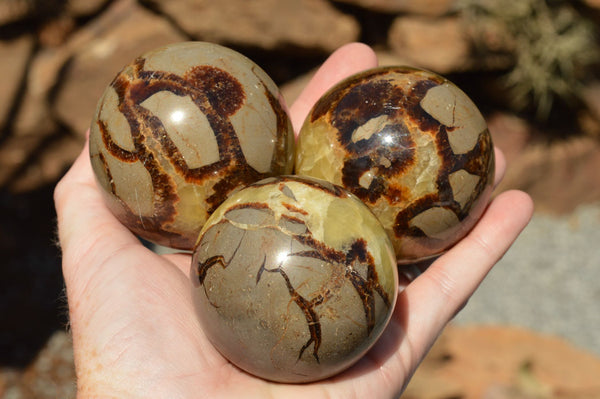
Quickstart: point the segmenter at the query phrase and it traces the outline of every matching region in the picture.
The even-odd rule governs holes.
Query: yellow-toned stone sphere
[[[309,382],[329,377],[349,367],[361,358],[381,334],[390,319],[398,294],[398,276],[393,247],[379,221],[363,203],[345,190],[330,183],[306,177],[284,176],[261,181],[232,194],[211,216],[201,232],[193,255],[191,276],[194,286],[194,300],[203,331],[219,351],[234,364],[250,373],[266,379],[283,382]]]
[[[121,222],[141,237],[159,244],[176,248],[191,249],[203,224],[214,209],[235,189],[269,176],[290,173],[293,167],[293,131],[277,88],[271,79],[251,60],[232,50],[215,44],[200,42],[182,42],[151,51],[136,59],[118,74],[100,98],[90,131],[90,156],[95,174],[106,195],[108,206]]]
[[[494,172],[494,156],[492,140],[483,116],[467,95],[451,82],[434,73],[407,67],[380,67],[351,76],[328,91],[314,106],[301,129],[296,149],[296,173],[323,179],[342,186],[356,195],[369,206],[381,221],[393,242],[399,263],[411,263],[439,255],[457,242],[470,230],[481,215],[491,195]]]

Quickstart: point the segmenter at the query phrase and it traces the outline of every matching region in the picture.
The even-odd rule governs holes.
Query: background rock
[[[0,387],[0,397],[14,399],[25,399],[34,398],[39,399],[76,398],[75,372],[71,337],[63,331],[56,331],[49,339],[45,347],[37,356],[31,365],[19,376],[12,376],[13,380],[10,387],[5,387],[4,396]]]
[[[393,23],[390,29],[389,39],[390,47],[399,55],[406,59],[412,65],[431,70],[443,74],[464,70],[468,65],[469,57],[469,42],[460,19],[455,17],[440,18],[436,19],[424,17],[410,16],[412,17],[399,17]]]
[[[407,399],[443,399],[452,398],[471,399],[560,398],[579,399],[600,397],[600,359],[586,353],[578,349],[561,339],[513,327],[496,326],[474,327],[451,327],[446,329],[414,376],[402,398]]]
[[[191,37],[200,40],[226,43],[272,49],[288,46],[299,48],[318,49],[330,52],[345,43],[358,39],[359,27],[354,19],[337,11],[325,1],[315,0],[256,0],[249,2],[242,0],[231,0],[227,1],[215,0],[190,1],[186,0],[172,0],[167,2],[156,2],[157,9],[166,14]]]
[[[17,378],[13,377],[15,381],[5,391],[2,397],[13,399],[25,399],[34,398],[38,399],[75,398],[77,389],[75,382],[75,368],[73,364],[73,354],[71,337],[63,331],[58,331],[49,338],[45,347],[37,356],[31,365]]]
[[[421,15],[439,16],[450,12],[453,8],[457,0],[423,0],[419,1],[407,0],[335,0],[336,2],[353,4],[366,9],[370,9],[382,12],[393,13],[405,13]]]

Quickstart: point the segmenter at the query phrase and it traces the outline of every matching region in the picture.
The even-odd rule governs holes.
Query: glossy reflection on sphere
[[[203,330],[218,350],[234,364],[250,373],[266,379],[284,382],[304,382],[318,380],[340,372],[355,363],[375,342],[389,321],[397,297],[398,278],[393,247],[381,225],[372,213],[362,202],[342,188],[315,179],[287,176],[266,179],[234,193],[213,214],[202,230],[193,255],[191,275],[194,285],[194,299]]]
[[[300,132],[296,150],[296,173],[323,179],[341,185],[356,195],[372,209],[382,223],[392,239],[399,263],[410,263],[438,255],[462,238],[481,215],[491,195],[494,171],[493,145],[485,120],[473,102],[457,86],[440,76],[426,71],[403,67],[380,67],[360,73],[341,82],[325,94],[311,110]]]
[[[290,173],[293,167],[293,131],[277,88],[271,79],[253,62],[237,52],[215,44],[200,42],[185,42],[171,45],[144,54],[125,67],[106,89],[99,101],[90,132],[90,154],[93,168],[99,182],[106,194],[108,206],[124,224],[141,237],[162,245],[185,249],[191,249],[203,224],[212,211],[236,188],[270,176]]]

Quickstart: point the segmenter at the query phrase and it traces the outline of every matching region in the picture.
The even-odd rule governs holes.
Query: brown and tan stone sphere
[[[493,145],[485,120],[474,103],[455,85],[444,78],[431,72],[405,67],[380,67],[352,76],[336,85],[318,101],[309,114],[300,132],[296,150],[296,173],[327,180],[340,185],[355,194],[370,207],[381,221],[393,242],[399,263],[410,263],[438,255],[460,240],[472,227],[483,211],[491,195],[494,172],[494,158]]]
[[[203,228],[193,255],[191,278],[195,287],[194,300],[204,332],[219,351],[237,366],[262,378],[284,382],[305,382],[319,380],[340,372],[358,361],[380,336],[391,316],[398,292],[398,275],[393,247],[381,224],[365,204],[345,190],[328,182],[305,177],[284,176],[265,179],[233,194],[215,211]]]
[[[161,245],[184,249],[191,249],[205,220],[230,193],[240,187],[270,176],[291,173],[293,166],[294,132],[276,86],[261,68],[244,56],[228,48],[205,42],[184,42],[167,46],[144,54],[125,67],[107,88],[99,101],[91,126],[90,141],[90,154],[93,168],[100,185],[105,190],[108,206],[121,222],[141,237]]]

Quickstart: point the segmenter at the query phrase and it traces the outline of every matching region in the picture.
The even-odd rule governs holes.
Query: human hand
[[[119,223],[105,205],[91,168],[87,145],[70,170],[56,187],[55,196],[60,244],[63,252],[63,271],[68,299],[79,398],[97,397],[124,398],[275,397],[296,398],[390,398],[399,396],[422,359],[447,323],[466,302],[492,267],[510,246],[531,217],[533,204],[527,195],[519,191],[504,192],[495,198],[473,230],[460,242],[435,262],[400,293],[392,319],[377,344],[354,366],[340,375],[320,382],[298,385],[273,383],[256,378],[238,369],[221,356],[206,338],[195,315],[189,278],[191,258],[188,254],[157,255],[143,246],[129,230]],[[290,110],[293,125],[298,130],[312,105],[327,88],[350,74],[376,66],[376,57],[369,47],[356,43],[342,47],[330,57],[307,86]],[[505,170],[504,157],[496,151],[496,183]]]

